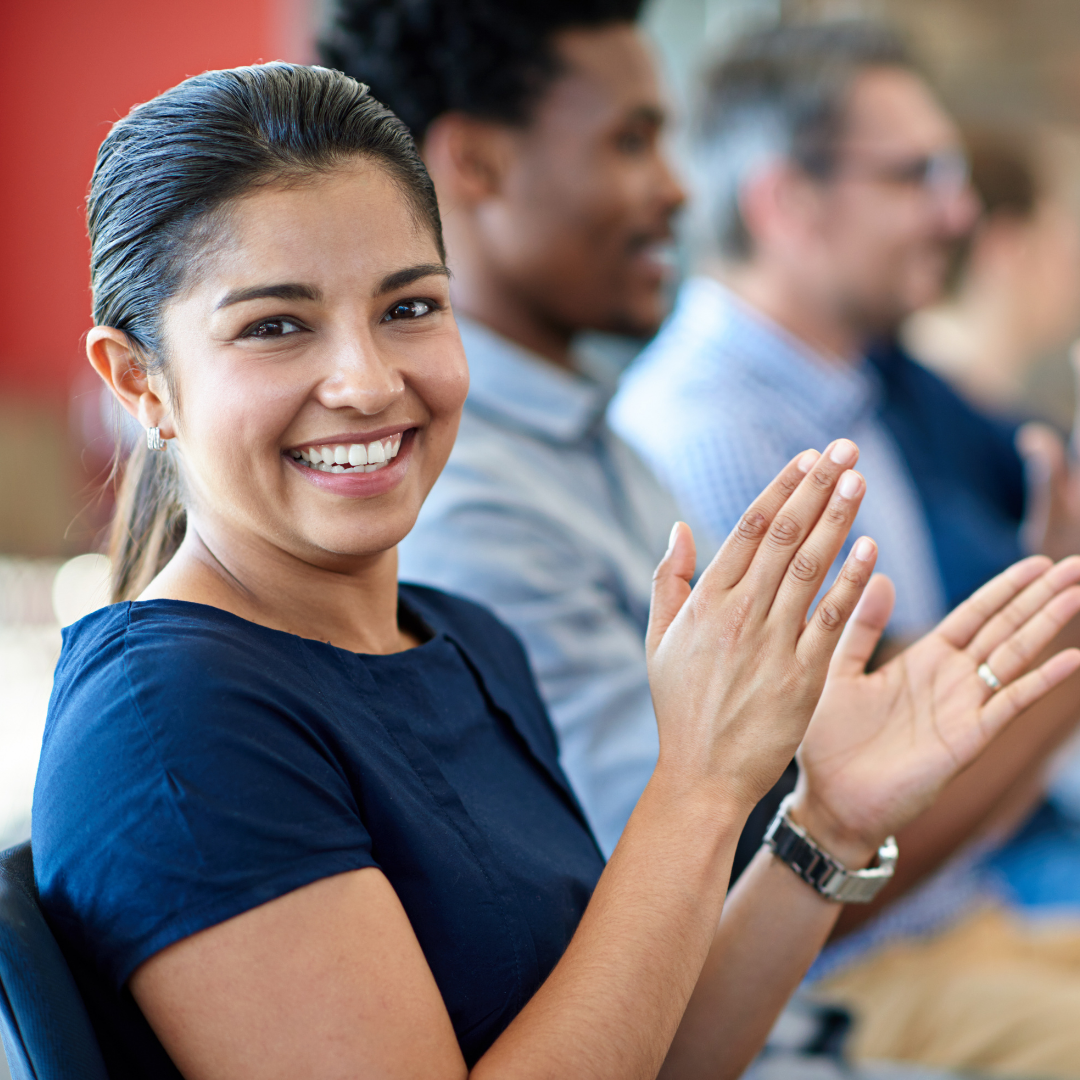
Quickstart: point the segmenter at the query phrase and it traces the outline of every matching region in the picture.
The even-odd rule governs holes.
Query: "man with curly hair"
[[[610,853],[656,763],[658,745],[643,646],[654,569],[678,510],[640,457],[604,421],[614,381],[580,342],[585,330],[651,336],[667,314],[672,219],[685,198],[661,151],[665,111],[655,63],[635,23],[641,2],[566,0],[508,5],[490,0],[341,0],[322,46],[322,61],[366,82],[412,129],[438,190],[449,256],[454,304],[473,379],[455,450],[400,552],[401,576],[469,596],[491,607],[523,640],[560,739],[561,761],[605,853]],[[899,841],[903,854],[890,898],[919,881],[970,836],[991,804],[1029,761],[1000,762],[987,755],[962,778],[979,799],[946,797]],[[749,820],[736,858],[735,873],[753,857],[777,802],[795,782],[793,768]],[[813,1028],[813,1037],[827,1043],[827,1025]]]
[[[656,762],[657,734],[645,669],[644,639],[653,571],[678,511],[644,464],[605,425],[604,412],[613,387],[585,373],[587,362],[575,349],[575,336],[587,329],[651,336],[663,320],[672,218],[684,196],[659,149],[665,111],[653,59],[635,24],[641,0],[561,0],[508,7],[493,0],[353,0],[341,4],[323,46],[323,61],[363,80],[411,126],[437,187],[452,271],[454,305],[470,364],[472,387],[453,456],[401,553],[401,575],[468,595],[489,605],[518,632],[526,646],[561,740],[562,760],[604,851],[610,853]]]

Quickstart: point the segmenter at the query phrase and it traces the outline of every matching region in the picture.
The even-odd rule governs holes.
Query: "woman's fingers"
[[[685,523],[676,522],[672,530],[667,551],[654,573],[649,621],[646,639],[647,652],[650,657],[655,651],[668,628],[691,593],[691,582],[696,564],[696,551],[691,529]]]
[[[842,677],[855,677],[864,673],[892,613],[895,601],[895,589],[890,579],[882,574],[875,574],[871,578],[852,615],[842,633],[830,665],[830,675]]]
[[[1048,557],[1037,555],[1014,564],[978,590],[966,601],[959,605],[938,625],[937,632],[956,648],[965,649],[987,621],[1033,581],[1046,572],[1052,564]]]
[[[705,573],[718,588],[729,588],[742,579],[774,518],[821,456],[816,450],[809,449],[792,459],[744,513],[712,561]]]
[[[839,479],[854,465],[858,455],[858,448],[849,440],[841,439],[830,445],[777,513],[765,533],[743,580],[756,605],[767,611],[771,608],[778,589],[794,558],[830,503]],[[813,587],[810,593],[811,598],[816,594],[829,568],[815,564],[813,575],[806,573]]]
[[[776,593],[771,613],[783,620],[795,615],[802,621],[836,559],[853,524],[865,491],[865,482],[859,473],[849,469],[841,475],[823,511],[806,538],[792,556]]]
[[[987,665],[1001,683],[1008,683],[1015,679],[1030,666],[1042,651],[1062,629],[1080,610],[1080,586],[1073,585],[1054,595],[1030,618],[985,658]],[[982,662],[983,656],[972,656],[978,662]]]
[[[1016,716],[1080,668],[1080,649],[1070,648],[1056,654],[1035,670],[1004,687],[990,698],[981,711],[982,728],[987,741]]]
[[[847,622],[871,577],[877,555],[877,546],[869,537],[862,537],[855,543],[834,584],[818,604],[800,636],[795,654],[802,663],[807,664],[829,655],[836,645]]]
[[[986,622],[967,647],[966,651],[978,662],[985,660],[995,649],[1008,639],[1055,596],[1065,589],[1080,582],[1080,557],[1072,557],[1052,566]]]

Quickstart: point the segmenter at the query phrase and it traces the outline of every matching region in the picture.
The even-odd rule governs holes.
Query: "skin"
[[[207,272],[168,307],[165,323],[172,386],[181,388],[179,410],[163,378],[146,378],[134,362],[124,333],[95,327],[87,343],[91,360],[142,425],[158,426],[182,464],[189,497],[187,536],[177,554],[141,598],[187,599],[224,608],[244,618],[360,652],[391,653],[412,643],[396,629],[396,542],[407,533],[452,447],[468,383],[467,367],[449,303],[448,280],[430,235],[417,224],[384,172],[360,162],[350,169],[295,188],[272,188],[233,207]],[[318,485],[348,481],[302,469],[284,451],[314,444],[363,442],[401,431],[409,432],[393,467],[362,477],[363,498],[332,498]],[[301,286],[292,298],[263,297],[220,306],[231,294],[267,286]],[[421,319],[386,319],[396,305],[420,300],[439,307]],[[419,273],[415,281],[385,289],[390,275],[409,275]],[[387,205],[385,219],[366,213],[371,201]],[[330,205],[340,207],[347,230],[325,212]]]
[[[839,141],[834,175],[823,183],[780,161],[747,179],[740,196],[740,208],[752,239],[753,255],[735,268],[713,268],[750,302],[826,356],[847,363],[860,358],[869,337],[892,330],[907,314],[939,297],[951,247],[972,228],[979,208],[968,186],[938,190],[884,176],[889,167],[961,146],[957,129],[916,75],[899,67],[870,68],[857,77],[849,93],[844,132]]]
[[[685,198],[662,152],[661,137],[665,114],[655,63],[642,37],[631,24],[618,24],[600,29],[567,31],[554,36],[554,46],[566,72],[544,93],[525,127],[486,123],[453,112],[437,118],[425,135],[422,151],[437,188],[454,275],[454,307],[556,363],[568,367],[570,339],[583,328],[646,335],[656,331],[668,307],[663,288],[671,269],[661,249],[671,240],[671,219]]]
[[[1080,665],[1080,651],[1060,655],[1035,672],[1020,674],[1062,622],[1080,608],[1080,560],[1052,569],[1041,559],[1018,565],[948,619],[918,654],[926,674],[894,699],[862,693],[861,669],[892,603],[888,582],[870,577],[877,549],[864,538],[808,622],[806,614],[856,515],[864,490],[854,444],[843,440],[791,462],[753,506],[692,591],[695,554],[689,528],[679,524],[656,575],[647,650],[660,734],[659,762],[566,953],[542,987],[474,1068],[473,1077],[734,1077],[740,1074],[835,921],[839,909],[762,853],[725,904],[731,860],[745,817],[801,744],[821,747],[807,754],[795,818],[852,866],[865,865],[882,839],[922,805],[1026,704]],[[395,543],[408,529],[449,450],[466,388],[465,370],[431,239],[418,230],[400,193],[369,165],[359,161],[306,184],[263,187],[234,204],[200,276],[164,310],[170,382],[144,377],[122,333],[99,326],[87,337],[90,361],[129,412],[167,437],[190,493],[189,539],[144,595],[213,604],[255,622],[367,652],[392,652],[414,644],[396,625]],[[141,964],[129,982],[135,999],[184,1075],[193,1080],[241,1077],[464,1077],[467,1071],[436,985],[394,889],[378,869],[370,868],[320,880],[180,941]],[[289,450],[349,433],[369,435],[404,426],[415,434],[402,466],[368,486],[314,483],[289,458]],[[810,722],[832,661],[856,691]],[[300,288],[222,308],[223,298],[254,287],[287,283]],[[992,697],[974,670],[986,658],[1010,685]],[[428,270],[409,285],[386,289],[387,275],[419,266]],[[865,589],[866,600],[844,639],[840,635]],[[405,306],[414,318],[386,321]]]

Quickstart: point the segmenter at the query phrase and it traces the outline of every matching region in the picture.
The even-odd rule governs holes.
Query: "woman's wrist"
[[[850,870],[864,869],[872,863],[883,840],[873,841],[841,821],[804,789],[797,789],[795,798],[789,810],[790,819],[806,832],[816,845]]]

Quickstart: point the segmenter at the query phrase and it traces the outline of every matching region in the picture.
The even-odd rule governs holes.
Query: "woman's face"
[[[192,284],[165,309],[164,333],[175,400],[176,435],[167,452],[179,452],[192,520],[200,531],[258,546],[263,541],[315,565],[344,568],[352,558],[387,550],[408,532],[451,450],[468,386],[467,364],[449,303],[448,280],[431,235],[383,167],[360,159],[314,180],[262,188],[236,202],[194,267]]]

